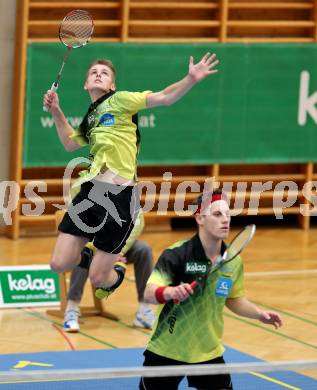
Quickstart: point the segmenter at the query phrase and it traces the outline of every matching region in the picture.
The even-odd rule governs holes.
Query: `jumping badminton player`
[[[189,240],[176,243],[169,249],[165,250],[159,259],[149,279],[145,292],[145,299],[148,303],[160,304],[157,321],[155,325],[145,353],[144,366],[157,366],[202,363],[203,364],[224,363],[223,355],[224,349],[222,344],[223,326],[223,311],[225,305],[232,311],[238,315],[258,320],[266,324],[272,324],[277,328],[282,325],[282,320],[276,312],[260,310],[244,296],[243,267],[240,256],[236,256],[233,260],[214,272],[210,271],[220,254],[224,253],[226,246],[222,241],[228,237],[230,226],[230,211],[226,196],[218,190],[207,195],[208,202],[202,202],[202,194],[196,202],[198,208],[195,217],[199,233]],[[208,375],[206,376],[187,376],[188,385],[197,389],[215,389],[232,390],[230,375]],[[139,389],[144,390],[157,390],[161,389],[176,390],[183,377],[165,377],[149,378],[141,378]],[[198,286],[193,289],[190,284],[194,281],[198,282]],[[181,303],[175,305],[174,300]]]
[[[89,67],[84,87],[89,94],[92,102],[79,128],[74,130],[68,122],[60,106],[57,93],[49,90],[44,96],[43,103],[52,113],[59,137],[66,150],[71,151],[89,143],[91,164],[89,169],[84,174],[80,191],[73,200],[59,227],[59,233],[51,261],[51,268],[57,272],[63,272],[71,269],[80,262],[80,254],[86,243],[92,239],[97,250],[90,266],[89,275],[92,283],[103,290],[105,298],[120,285],[124,277],[124,268],[119,265],[114,265],[118,255],[121,251],[133,227],[139,206],[139,198],[135,185],[138,138],[137,127],[133,120],[134,114],[143,109],[171,105],[180,99],[196,84],[211,74],[216,73],[218,61],[215,54],[206,53],[198,63],[194,64],[192,56],[190,57],[188,74],[181,80],[159,92],[130,92],[116,91],[114,66],[110,60],[98,60]],[[84,267],[88,264],[78,264]]]

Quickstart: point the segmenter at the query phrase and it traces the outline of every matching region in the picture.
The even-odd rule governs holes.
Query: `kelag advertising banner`
[[[139,122],[142,138],[142,143],[139,161],[141,165],[233,163],[268,163],[317,161],[316,147],[317,143],[317,46],[313,44],[161,44],[128,44],[96,43],[92,41],[86,47],[72,51],[63,73],[59,91],[61,105],[72,127],[78,126],[90,103],[89,95],[82,89],[88,65],[98,58],[111,58],[117,70],[117,90],[141,91],[146,90],[159,91],[184,77],[187,73],[190,54],[197,62],[207,50],[216,53],[220,61],[218,73],[211,76],[196,86],[182,100],[171,106],[144,110],[139,113]],[[62,166],[75,156],[87,156],[87,148],[72,153],[64,151],[56,133],[51,115],[42,111],[42,95],[51,85],[60,67],[66,49],[59,43],[31,43],[28,48],[28,59],[24,150],[24,167],[41,166]]]
[[[3,307],[43,306],[58,305],[60,301],[59,279],[59,275],[51,271],[48,265],[35,265],[33,266],[22,266],[0,267],[0,308]]]

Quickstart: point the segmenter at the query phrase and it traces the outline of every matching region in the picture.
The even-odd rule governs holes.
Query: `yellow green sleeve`
[[[146,108],[146,96],[153,91],[136,92],[120,91],[113,95],[111,102],[112,101],[120,110],[129,112],[133,114],[137,113],[137,112]]]
[[[162,272],[156,269],[154,269],[151,274],[147,282],[147,284],[155,284],[159,286],[166,286],[170,285],[172,281],[171,280],[170,276],[166,273],[162,273]]]
[[[80,129],[75,129],[73,133],[71,134],[69,138],[73,140],[79,144],[80,146],[84,146],[88,144],[87,140],[83,136],[79,130]]]
[[[231,290],[229,295],[228,298],[237,298],[241,297],[245,295],[244,282],[244,274],[243,265],[242,260],[237,270],[237,274],[232,290]]]

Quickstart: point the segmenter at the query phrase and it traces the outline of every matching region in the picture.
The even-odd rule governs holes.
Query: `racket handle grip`
[[[194,281],[190,284],[192,289],[196,288],[198,286],[198,282],[196,281]]]
[[[198,286],[198,282],[196,281],[194,281],[190,283],[191,288],[193,289]],[[174,304],[176,304],[180,303],[178,300],[174,299]]]
[[[50,90],[50,91],[55,92],[56,92],[58,88],[58,84],[55,82],[54,82],[51,87]],[[47,106],[43,105],[43,110],[44,112],[48,112],[49,110]]]

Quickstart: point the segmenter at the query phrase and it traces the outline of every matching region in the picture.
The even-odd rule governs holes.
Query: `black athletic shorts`
[[[233,390],[230,374],[223,374],[221,375],[187,376],[188,386],[198,389],[211,390],[224,389]],[[139,390],[177,390],[179,384],[185,376],[178,376],[176,377],[142,377],[139,386]],[[145,358],[143,366],[158,366],[181,365],[187,364],[192,365],[196,364],[196,363],[189,364],[189,363],[182,362],[160,356],[146,349],[144,353]],[[218,364],[225,363],[225,362],[222,356],[217,358],[197,364]]]
[[[82,184],[80,191],[74,198],[69,206],[65,215],[59,226],[59,231],[81,237],[85,237],[92,241],[97,249],[110,253],[120,253],[126,242],[133,228],[140,206],[140,200],[137,186],[123,186],[101,182],[102,181],[92,180]]]

